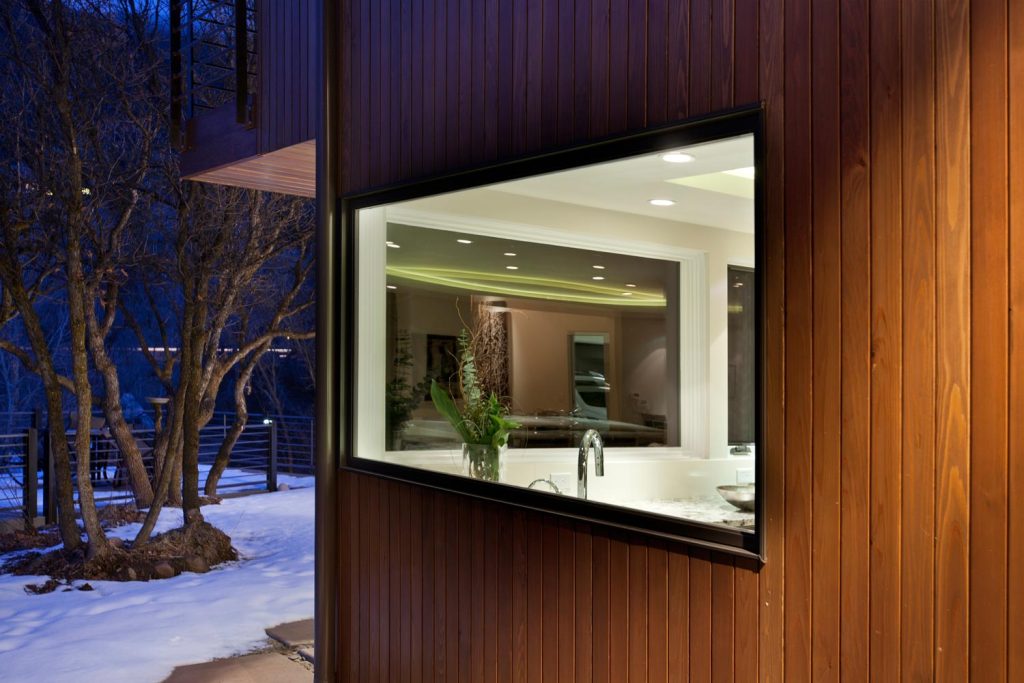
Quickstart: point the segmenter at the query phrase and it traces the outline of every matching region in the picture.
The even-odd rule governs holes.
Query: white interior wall
[[[357,271],[359,298],[356,319],[356,350],[358,361],[355,374],[357,402],[355,432],[357,454],[384,453],[385,443],[384,426],[386,411],[385,382],[381,380],[387,376],[386,311],[386,225],[384,208],[372,208],[360,211],[357,220],[359,243],[357,258]]]
[[[525,302],[510,299],[507,304],[512,313],[510,328],[512,356],[511,371],[511,388],[515,403],[513,410],[520,414],[538,414],[548,411],[572,411],[574,404],[570,393],[571,379],[569,337],[572,333],[607,333],[611,349],[619,347],[616,316],[539,310],[531,307]],[[617,387],[618,371],[616,358],[606,358],[609,381]],[[616,408],[611,408],[610,419],[618,419]]]
[[[621,343],[618,348],[622,359],[622,390],[617,393],[623,421],[642,423],[641,412],[657,415],[666,415],[668,411],[664,380],[667,370],[666,323],[664,318],[633,316],[624,315],[620,319]],[[637,401],[631,400],[635,394]]]

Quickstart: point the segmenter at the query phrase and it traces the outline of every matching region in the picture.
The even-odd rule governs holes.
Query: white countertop
[[[666,499],[625,502],[624,506],[635,508],[664,515],[682,518],[699,522],[721,524],[725,523],[731,526],[746,524],[753,525],[754,521],[754,514],[737,508],[733,506],[720,497],[704,496],[681,499]]]

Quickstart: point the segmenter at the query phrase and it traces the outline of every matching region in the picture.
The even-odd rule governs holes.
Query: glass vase
[[[496,447],[489,444],[463,444],[463,475],[480,480],[497,482],[502,480],[504,472],[504,455],[506,446]]]

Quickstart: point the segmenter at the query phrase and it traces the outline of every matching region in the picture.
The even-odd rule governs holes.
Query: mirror
[[[678,266],[669,261],[590,251],[388,222],[386,234],[386,333],[390,362],[387,377],[387,448],[395,452],[461,448],[461,438],[454,426],[438,412],[429,392],[433,381],[457,404],[466,400],[464,368],[460,367],[460,337],[465,335],[472,348],[474,380],[485,396],[494,394],[515,426],[509,429],[507,445],[511,449],[575,448],[588,428],[600,431],[607,446],[665,446],[670,440],[665,412],[669,350],[678,347],[676,335],[667,335],[667,291],[675,284]],[[606,272],[608,277],[583,283],[566,275],[571,272]],[[672,418],[673,446],[678,443],[678,419]],[[659,424],[652,426],[649,412],[661,409]],[[606,284],[611,278],[628,280],[631,286]]]

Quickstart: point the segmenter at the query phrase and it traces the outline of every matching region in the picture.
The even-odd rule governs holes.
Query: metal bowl
[[[718,486],[717,489],[721,496],[730,504],[742,510],[749,511],[754,511],[755,503],[755,486],[751,484],[745,484],[741,485],[726,485]]]

